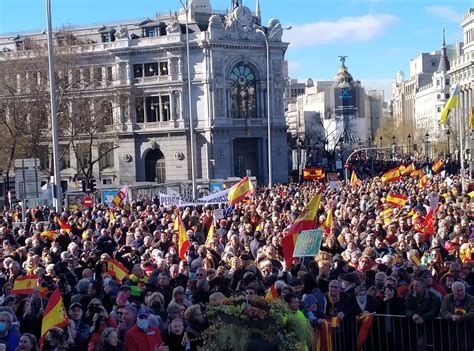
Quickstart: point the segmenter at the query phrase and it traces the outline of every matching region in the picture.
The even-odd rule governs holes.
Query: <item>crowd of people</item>
[[[310,200],[325,185],[318,182],[260,187],[247,199],[231,207],[226,204],[187,208],[163,207],[156,201],[144,199],[122,204],[112,209],[100,204],[82,211],[57,213],[44,207],[28,212],[29,220],[25,227],[14,227],[13,213],[5,212],[0,219],[1,256],[0,263],[0,347],[7,351],[40,349],[38,340],[43,336],[41,349],[46,350],[118,350],[143,351],[206,350],[203,333],[209,325],[205,307],[231,296],[264,296],[272,288],[293,313],[303,314],[318,336],[318,329],[327,318],[335,317],[339,322],[359,320],[363,314],[405,316],[408,325],[422,326],[439,317],[455,325],[474,320],[474,264],[472,260],[474,203],[468,194],[462,192],[459,175],[443,173],[431,174],[426,185],[420,189],[419,179],[407,176],[398,181],[385,184],[377,177],[370,177],[352,185],[342,183],[336,188],[325,187],[314,227],[324,227],[331,209],[334,219],[326,229],[319,254],[314,257],[284,259],[281,241]],[[41,335],[41,326],[48,299],[56,288],[61,292],[68,318],[67,326],[51,328],[46,335]],[[42,278],[33,293],[25,295],[12,293],[16,279],[35,273]],[[178,215],[182,219],[190,242],[185,258],[179,258],[179,237],[174,225]],[[128,275],[120,282],[111,274],[107,264],[111,258],[119,262],[128,270]],[[409,197],[405,206],[390,209],[385,200],[389,192]],[[397,346],[395,328],[389,322],[382,324],[384,343]],[[430,211],[434,212],[433,233],[429,235],[421,223]],[[410,347],[423,348],[426,344],[419,336]],[[41,234],[52,229],[59,233],[53,238]],[[353,349],[349,342],[341,342],[338,349]],[[70,230],[61,229],[58,219],[68,223]],[[216,229],[212,238],[207,238],[211,225]],[[214,214],[215,209],[222,210],[218,219]]]

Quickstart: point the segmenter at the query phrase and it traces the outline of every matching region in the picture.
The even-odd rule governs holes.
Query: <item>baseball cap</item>
[[[149,309],[145,308],[142,308],[138,310],[137,315],[138,317],[143,316],[147,316],[148,318],[151,314],[151,311]]]
[[[76,307],[81,309],[82,311],[83,309],[82,305],[78,302],[75,302],[71,304],[69,308],[69,310],[72,310],[73,308],[77,308]]]

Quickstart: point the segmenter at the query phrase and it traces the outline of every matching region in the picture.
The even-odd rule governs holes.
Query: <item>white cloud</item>
[[[291,47],[305,47],[320,44],[326,44],[337,43],[343,40],[345,43],[358,42],[366,42],[383,34],[384,30],[398,22],[398,18],[396,16],[384,14],[368,14],[363,16],[353,17],[344,17],[334,21],[322,21],[293,26],[292,30],[284,31],[284,40],[290,42]]]
[[[459,22],[463,19],[464,15],[463,13],[455,11],[455,10],[449,7],[445,6],[428,6],[424,8],[428,12],[444,19],[454,22]]]

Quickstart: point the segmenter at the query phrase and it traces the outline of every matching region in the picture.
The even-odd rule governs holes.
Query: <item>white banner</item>
[[[210,205],[215,204],[228,203],[228,195],[230,188],[223,191],[212,194],[195,200],[196,201],[190,202],[191,201],[185,202],[180,196],[172,196],[160,193],[159,196],[160,205],[167,207],[169,206],[188,207],[197,206],[201,206],[206,204]]]

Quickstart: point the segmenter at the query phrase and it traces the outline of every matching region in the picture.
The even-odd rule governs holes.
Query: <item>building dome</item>
[[[351,74],[348,71],[346,66],[345,65],[345,57],[341,57],[341,66],[340,66],[337,74],[334,79],[335,85],[337,87],[343,87],[352,86],[353,82],[353,78]]]

